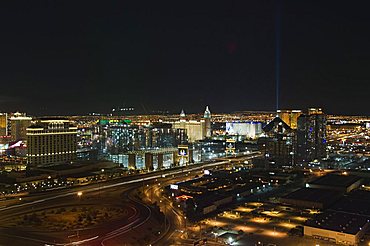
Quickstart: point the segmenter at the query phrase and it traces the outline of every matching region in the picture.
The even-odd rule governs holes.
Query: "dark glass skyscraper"
[[[298,118],[297,139],[297,152],[296,157],[298,163],[304,163],[313,161],[317,160],[318,162],[327,156],[326,141],[326,116],[321,110],[317,110],[309,109],[308,114],[302,115]]]

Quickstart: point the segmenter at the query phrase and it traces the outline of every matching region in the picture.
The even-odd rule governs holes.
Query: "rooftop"
[[[331,211],[327,211],[323,213],[315,216],[313,219],[306,221],[305,226],[307,226],[324,229],[349,234],[355,235],[369,222],[369,218],[365,216],[351,214],[340,212]]]
[[[339,211],[356,214],[370,216],[370,191],[361,190],[357,190],[350,193],[346,196],[342,198],[331,207],[330,209],[335,211]]]
[[[214,202],[225,199],[226,198],[228,198],[232,195],[230,194],[214,194],[209,193],[202,195],[198,196],[194,196],[194,201],[197,205],[199,207],[205,207],[213,204]]]
[[[288,199],[293,199],[305,201],[316,202],[325,203],[326,205],[335,201],[341,196],[341,193],[336,191],[311,188],[302,188],[300,189],[295,191],[283,197],[283,198]]]
[[[323,185],[330,186],[343,187],[347,187],[351,185],[361,179],[360,177],[352,175],[344,175],[332,174],[328,174],[313,181],[308,184]]]

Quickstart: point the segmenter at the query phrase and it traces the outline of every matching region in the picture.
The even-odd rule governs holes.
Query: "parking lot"
[[[203,220],[196,225],[190,228],[196,236],[201,235],[215,241],[231,245],[318,245],[330,245],[313,239],[303,237],[303,223],[320,211],[308,209],[304,210],[272,203],[258,202],[248,202],[243,205],[227,210],[214,217]],[[225,233],[232,235],[230,232],[235,234],[235,237],[224,238]]]

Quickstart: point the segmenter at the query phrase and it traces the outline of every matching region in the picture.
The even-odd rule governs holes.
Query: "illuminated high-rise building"
[[[72,161],[76,159],[77,139],[77,127],[72,124],[69,120],[58,118],[48,118],[39,120],[34,124],[27,128],[27,141],[28,149],[27,160],[30,165],[40,166],[68,162]]]
[[[212,134],[211,123],[211,113],[208,106],[206,106],[206,109],[204,113],[205,129],[205,134],[207,138],[210,138]]]
[[[187,143],[187,139],[186,130],[184,129],[173,129],[171,124],[159,123],[155,123],[150,129],[150,135],[151,139],[150,144],[151,148],[160,148],[177,147],[178,145],[185,144]]]
[[[157,122],[150,125],[135,125],[119,121],[117,122],[110,121],[106,122],[102,122],[99,127],[101,145],[98,147],[103,153],[116,154],[122,154],[131,151],[156,149],[176,147],[180,144],[188,143],[187,142],[185,129],[174,129],[171,124]]]
[[[296,155],[297,161],[302,163],[314,161],[316,160],[319,161],[327,156],[327,152],[326,145],[327,147],[326,136],[326,116],[321,109],[309,109],[307,115],[302,115],[298,118],[297,141],[297,153]]]
[[[300,110],[277,110],[277,114],[281,120],[282,119],[290,128],[295,129],[297,129],[297,124],[298,118],[302,113],[302,111]]]
[[[7,113],[0,113],[0,136],[7,136],[8,134],[8,117]]]
[[[185,115],[184,110],[182,110],[180,116],[180,120],[175,122],[168,122],[171,123],[173,128],[176,129],[184,129],[186,132],[188,139],[189,142],[194,142],[198,140],[203,140],[206,136],[206,128],[205,119],[197,120],[187,120]]]
[[[21,140],[25,140],[27,131],[26,130],[31,124],[32,119],[31,117],[27,117],[25,113],[21,113],[17,112],[18,113],[14,113],[12,117],[10,117],[10,128],[11,140],[14,141]]]

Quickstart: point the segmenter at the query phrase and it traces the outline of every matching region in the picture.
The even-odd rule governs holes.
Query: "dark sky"
[[[201,112],[208,104],[213,112],[229,112],[237,110],[275,110],[275,82],[276,18],[278,1],[136,1],[71,1],[29,1],[9,1],[11,5],[0,7],[1,34],[0,43],[0,79],[2,86],[0,92],[0,111],[22,110],[34,114],[70,114],[93,112],[109,112],[113,106],[126,105],[149,111],[165,109],[178,113],[183,107],[187,112]],[[360,114],[369,115],[370,82],[370,18],[368,1],[343,1],[281,0],[281,18],[280,108],[306,108],[310,106],[321,106],[327,113]]]

